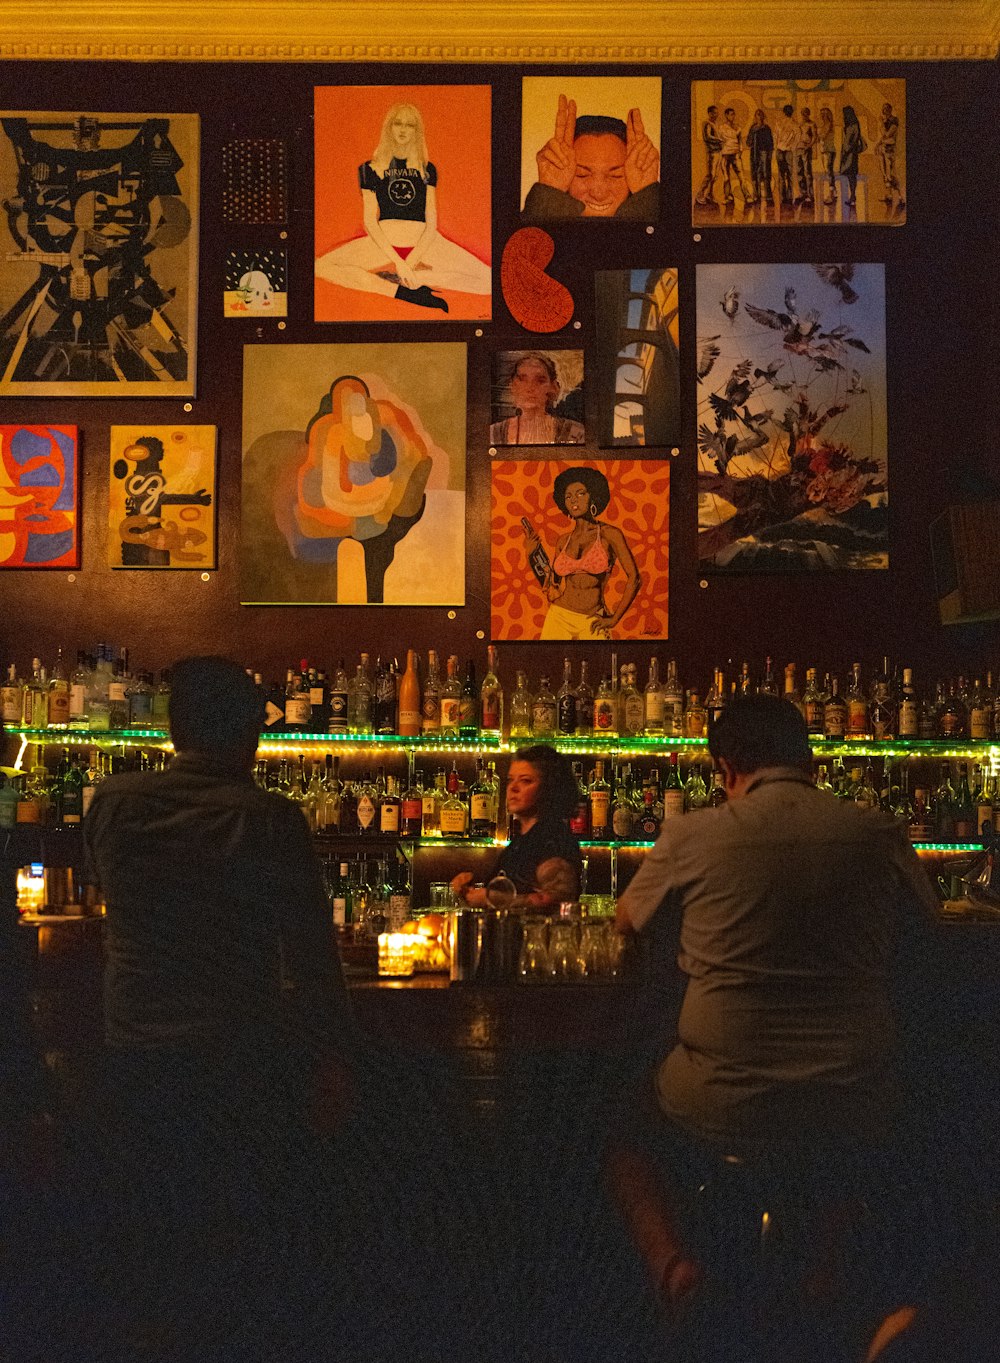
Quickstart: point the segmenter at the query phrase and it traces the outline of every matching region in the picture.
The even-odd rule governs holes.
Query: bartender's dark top
[[[112,1046],[140,1047],[229,1044],[256,1033],[293,1030],[293,1041],[323,1050],[341,1044],[350,1028],[349,1007],[321,874],[302,812],[282,796],[257,788],[249,774],[201,754],[176,754],[164,772],[125,775],[107,779],[97,790],[83,826],[90,867],[106,898],[105,1027]]]
[[[537,870],[542,863],[553,858],[559,858],[569,863],[579,883],[581,868],[581,857],[579,843],[563,820],[541,817],[526,833],[515,836],[504,850],[499,859],[495,874],[505,874],[513,881],[519,892],[524,893],[537,889]]]
[[[657,1089],[663,1111],[694,1133],[706,1137],[759,1136],[792,1092],[808,1107],[810,1094],[821,1100],[817,1110],[837,1116],[846,1131],[860,1130],[885,1103],[887,1067],[895,1048],[889,973],[902,933],[929,929],[938,901],[899,821],[816,789],[807,776],[791,767],[760,770],[745,795],[724,805],[669,820],[620,900],[633,926],[641,930],[658,911],[681,914],[679,966],[689,979],[677,1028],[678,1044],[658,1066]]]

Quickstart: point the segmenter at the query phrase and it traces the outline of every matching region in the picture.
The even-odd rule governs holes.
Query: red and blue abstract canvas
[[[77,427],[68,425],[0,425],[0,568],[79,568],[78,451]]]

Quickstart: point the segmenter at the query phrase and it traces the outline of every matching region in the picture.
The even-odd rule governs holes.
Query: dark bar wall
[[[189,414],[180,399],[0,399],[2,422],[77,422],[81,431],[84,565],[70,584],[64,571],[0,573],[0,660],[26,663],[105,640],[130,647],[137,666],[160,668],[185,651],[225,651],[275,677],[304,655],[322,665],[363,648],[397,655],[408,643],[483,658],[489,631],[489,387],[491,351],[533,344],[506,312],[498,284],[502,244],[517,226],[521,67],[266,64],[11,63],[3,102],[6,108],[200,113],[202,161],[198,391]],[[634,68],[663,75],[662,216],[652,236],[639,224],[555,224],[553,273],[571,288],[582,328],[555,334],[553,343],[594,349],[593,273],[598,268],[667,265],[681,270],[683,441],[672,468],[669,643],[653,645],[661,657],[678,657],[684,678],[704,679],[714,663],[793,659],[841,669],[857,656],[870,664],[887,651],[927,683],[940,671],[1000,667],[996,625],[939,626],[928,543],[928,523],[947,503],[1000,495],[997,453],[996,171],[1000,158],[997,63],[838,66],[834,74],[906,77],[907,224],[900,228],[711,229],[697,243],[689,223],[690,81],[721,75],[721,67]],[[839,260],[886,262],[891,538],[889,571],[714,579],[702,590],[695,552],[694,285],[697,262]],[[469,348],[467,603],[451,621],[442,607],[241,607],[237,601],[243,344],[367,340],[467,341]],[[493,88],[494,321],[476,338],[474,323],[379,325],[316,324],[312,320],[313,87],[318,84],[392,84],[405,76],[407,83],[489,82]],[[207,583],[195,572],[114,571],[107,565],[106,510],[109,427],[147,421],[216,424],[219,432],[219,567]],[[224,252],[231,246],[277,241],[278,229],[232,229],[221,223],[221,144],[233,136],[284,136],[290,149],[289,308],[286,331],[269,322],[222,318]],[[501,649],[501,679],[511,686],[515,662],[552,674],[563,655],[646,660],[651,644],[509,645]],[[799,64],[783,75],[833,74]]]

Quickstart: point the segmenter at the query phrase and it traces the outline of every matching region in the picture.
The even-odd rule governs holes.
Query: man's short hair
[[[709,751],[714,759],[724,758],[736,773],[746,775],[768,766],[810,767],[812,758],[806,724],[801,712],[790,702],[773,696],[759,695],[735,698],[723,711],[709,732]]]
[[[232,660],[218,656],[196,656],[180,659],[170,670],[169,726],[172,740],[177,751],[191,750],[239,755],[255,750],[263,723],[265,702],[262,694],[246,671]]]
[[[574,131],[574,139],[584,135],[612,135],[620,139],[623,143],[627,143],[627,130],[625,122],[619,118],[602,115],[580,115],[576,119]]]

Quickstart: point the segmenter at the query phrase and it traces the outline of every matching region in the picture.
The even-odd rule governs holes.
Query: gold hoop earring
[[[596,506],[593,502],[590,505],[590,515],[595,519],[598,513]]]

